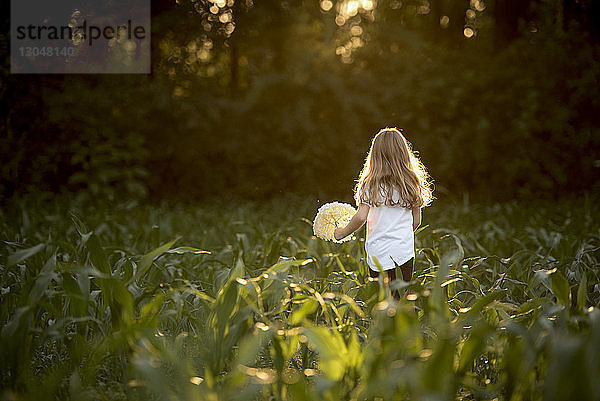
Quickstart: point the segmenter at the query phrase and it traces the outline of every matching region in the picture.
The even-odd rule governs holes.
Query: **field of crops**
[[[424,212],[424,224],[416,235],[417,254],[413,282],[389,284],[403,295],[398,303],[390,295],[390,287],[369,280],[364,259],[364,228],[352,241],[338,245],[312,237],[311,220],[322,202],[289,198],[263,203],[214,202],[196,206],[138,206],[130,204],[76,208],[68,202],[31,200],[7,204],[0,217],[0,325],[0,390],[3,399],[146,400],[600,400],[600,294],[600,208],[596,199],[586,197],[569,201],[481,206],[439,201]]]

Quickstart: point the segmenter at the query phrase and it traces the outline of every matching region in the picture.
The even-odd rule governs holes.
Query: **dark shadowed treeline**
[[[286,192],[348,198],[374,132],[387,125],[402,127],[434,177],[438,196],[453,195],[466,191],[485,199],[563,195],[598,190],[600,127],[598,87],[600,74],[598,6],[592,1],[491,0],[487,1],[380,1],[362,0],[307,2],[299,1],[185,0],[154,2],[152,23],[153,73],[149,76],[119,75],[10,76],[7,54],[3,59],[1,96],[3,109],[7,111],[0,138],[0,190],[3,198],[38,190],[54,192],[74,191],[85,197],[198,199],[207,197],[266,198]]]

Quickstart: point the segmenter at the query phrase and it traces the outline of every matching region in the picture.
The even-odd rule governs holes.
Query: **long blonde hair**
[[[396,128],[386,128],[379,131],[373,139],[369,152],[355,188],[355,198],[357,205],[364,203],[373,206],[379,206],[383,204],[390,206],[400,205],[407,208],[411,208],[428,206],[433,199],[431,181],[426,169],[400,131]]]

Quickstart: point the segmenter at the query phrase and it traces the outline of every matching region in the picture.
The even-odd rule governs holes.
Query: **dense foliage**
[[[75,209],[75,203],[35,200],[10,203],[0,217],[0,285],[1,291],[0,382],[4,399],[118,399],[229,400],[240,399],[317,400],[362,399],[410,400],[599,400],[600,312],[597,308],[600,297],[600,211],[597,200],[586,198],[555,203],[477,205],[439,203],[426,210],[425,225],[417,234],[416,272],[410,285],[397,281],[389,284],[404,294],[398,303],[389,296],[389,288],[368,279],[361,231],[355,240],[337,246],[312,237],[311,219],[319,206],[315,201],[286,198],[261,204],[227,203],[198,206],[140,207],[133,204]]]
[[[0,134],[0,189],[2,198],[37,190],[80,191],[81,195],[108,198],[169,198],[175,196],[197,199],[214,195],[262,199],[285,192],[334,196],[347,193],[358,173],[374,132],[385,126],[403,127],[435,179],[439,194],[467,191],[496,200],[524,196],[552,196],[598,190],[599,126],[598,114],[599,52],[593,2],[566,0],[558,2],[540,1],[351,1],[294,2],[284,1],[153,1],[153,76],[9,76],[3,71],[2,102],[7,118]]]

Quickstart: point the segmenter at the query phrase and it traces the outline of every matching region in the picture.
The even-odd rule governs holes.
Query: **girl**
[[[427,171],[399,130],[395,128],[386,128],[379,131],[373,139],[369,152],[355,189],[355,200],[359,208],[347,226],[337,228],[334,233],[336,240],[352,234],[367,221],[366,251],[370,277],[378,277],[380,269],[386,272],[390,282],[396,279],[395,267],[400,267],[403,281],[411,281],[414,261],[414,231],[421,223],[421,208],[430,204],[432,200],[432,189]]]

